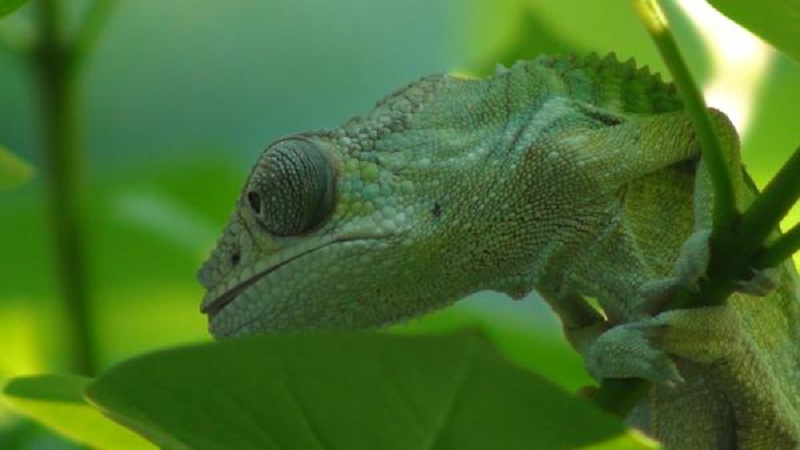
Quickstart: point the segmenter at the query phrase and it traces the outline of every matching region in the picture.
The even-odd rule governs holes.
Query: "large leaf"
[[[1,18],[9,14],[19,8],[27,2],[27,0],[0,0],[0,18]]]
[[[484,340],[470,333],[443,337],[372,334],[327,334],[319,335],[278,335],[185,347],[152,354],[123,362],[98,378],[87,390],[88,397],[110,416],[137,430],[163,448],[219,449],[224,448],[249,449],[295,448],[310,449],[513,449],[626,448],[637,449],[654,447],[626,431],[620,422],[531,373],[506,363]]]
[[[792,57],[796,61],[800,61],[800,29],[798,25],[800,21],[800,0],[762,0],[758,2],[739,0],[708,0],[709,3],[725,15]]]
[[[515,302],[500,295],[483,292],[462,300],[449,307],[409,322],[396,325],[389,330],[393,332],[409,334],[438,334],[451,333],[468,328],[479,329],[502,355],[517,365],[535,372],[569,392],[574,392],[594,382],[585,371],[583,362],[580,356],[565,339],[560,322],[538,296],[532,295],[524,300]]]
[[[83,396],[84,390],[91,380],[83,377],[60,375],[43,375],[12,380],[4,389],[5,400],[14,408],[25,415],[35,419],[66,436],[77,441],[97,448],[127,450],[154,449],[152,445],[134,433],[105,417],[87,403]]]

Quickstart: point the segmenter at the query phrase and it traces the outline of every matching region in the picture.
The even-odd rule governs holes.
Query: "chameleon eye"
[[[265,150],[249,179],[246,189],[246,203],[261,225],[272,234],[282,236],[298,235],[320,225],[333,209],[334,189],[334,173],[330,162],[321,149],[309,141],[294,138],[280,141]]]

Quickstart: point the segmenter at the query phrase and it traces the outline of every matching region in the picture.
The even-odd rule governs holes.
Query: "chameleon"
[[[560,318],[567,338],[584,359],[587,371],[599,381],[611,378],[643,378],[655,384],[626,420],[674,449],[796,449],[800,440],[800,318],[795,269],[790,261],[777,268],[766,290],[748,289],[746,283],[722,305],[663,311],[653,307],[676,286],[696,286],[708,261],[713,193],[693,128],[674,86],[634,62],[594,54],[587,56],[538,56],[480,79],[441,74],[425,77],[386,96],[369,112],[332,129],[288,135],[267,146],[251,170],[227,227],[198,276],[207,291],[200,310],[208,316],[210,333],[218,338],[284,331],[374,328],[407,320],[451,304],[478,290],[494,290],[517,299],[535,289]],[[730,165],[741,209],[758,193],[741,164],[738,134],[724,114],[712,109],[712,117]]]

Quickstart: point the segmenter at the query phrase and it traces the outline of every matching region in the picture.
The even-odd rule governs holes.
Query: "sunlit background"
[[[210,339],[198,305],[203,293],[194,275],[227,219],[250,164],[269,141],[293,132],[335,126],[353,115],[363,113],[384,94],[427,73],[454,71],[480,73],[512,55],[532,56],[543,51],[616,52],[663,71],[663,65],[628,2],[565,1],[427,0],[241,0],[230,2],[208,0],[119,1],[81,85],[87,182],[90,210],[86,220],[95,337],[102,367],[142,352],[176,344]],[[745,161],[758,182],[763,184],[797,144],[797,126],[790,111],[800,103],[798,69],[699,1],[681,0],[669,8],[670,18],[696,76],[703,81],[710,103],[728,113],[744,136]],[[62,321],[40,177],[23,186],[0,192],[0,382],[11,376],[66,370]],[[480,323],[517,362],[531,366],[571,390],[588,381],[576,356],[567,350],[555,318],[534,295],[518,303],[496,294],[480,294],[439,315],[400,327],[403,332],[451,328],[463,323]],[[40,165],[35,81],[25,60],[9,46],[0,45],[0,143],[36,166]],[[66,444],[0,407],[0,448],[70,448]],[[0,22],[0,36],[30,31],[33,10],[32,5]],[[66,0],[75,23],[87,1]],[[691,21],[680,14],[681,7],[690,13]]]

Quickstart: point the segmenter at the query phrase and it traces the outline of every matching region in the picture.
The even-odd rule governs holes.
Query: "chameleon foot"
[[[762,269],[750,269],[754,275],[750,280],[737,282],[740,292],[757,296],[766,296],[776,289],[780,280],[780,270],[777,266],[772,268]]]
[[[683,381],[673,360],[676,356],[696,363],[709,364],[727,357],[742,346],[741,320],[730,304],[668,311],[654,317],[617,326],[600,335],[584,352],[587,369],[592,376],[598,379],[611,378],[640,378],[668,386],[675,386]]]
[[[585,362],[588,372],[596,379],[600,380],[608,378],[639,378],[663,385],[674,386],[683,382],[682,378],[670,356],[655,345],[665,331],[667,326],[654,319],[648,319],[643,321],[616,326],[600,336],[588,349],[585,356]]]
[[[692,234],[684,243],[675,264],[674,270],[675,276],[652,280],[643,284],[640,288],[638,294],[639,299],[634,310],[642,318],[649,317],[664,310],[669,300],[679,288],[685,287],[693,291],[699,290],[699,281],[706,277],[706,271],[710,259],[709,230],[701,230]]]

